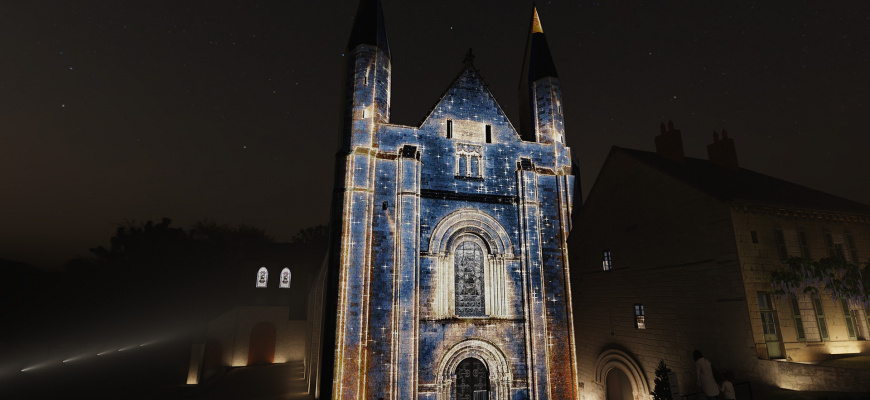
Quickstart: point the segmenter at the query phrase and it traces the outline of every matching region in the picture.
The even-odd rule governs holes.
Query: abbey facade
[[[484,83],[469,53],[461,71],[419,127],[390,124],[391,56],[379,1],[362,0],[348,46],[343,139],[337,157],[331,245],[327,271],[322,372],[320,398],[349,399],[573,399],[578,398],[566,242],[574,198],[571,153],[565,142],[560,85],[536,11],[533,15],[520,88],[521,117],[519,130],[510,122]]]

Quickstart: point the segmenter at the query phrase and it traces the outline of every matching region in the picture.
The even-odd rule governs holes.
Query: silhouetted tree
[[[329,237],[329,229],[327,225],[322,224],[312,227],[307,228],[300,230],[289,242],[294,243],[321,245],[325,246]]]
[[[664,361],[660,359],[660,361],[655,371],[654,390],[650,394],[653,398],[653,400],[672,400],[672,396],[668,374],[672,371],[667,366]]]
[[[118,226],[107,247],[101,246],[90,249],[93,256],[76,258],[66,263],[65,270],[68,276],[64,297],[79,310],[88,312],[98,318],[109,316],[112,323],[121,318],[135,319],[137,315],[144,313],[159,315],[169,311],[174,313],[195,312],[205,318],[208,313],[205,309],[218,310],[231,302],[235,293],[234,272],[245,258],[255,254],[274,240],[261,229],[245,225],[232,226],[205,220],[198,222],[189,230],[173,226],[170,219],[164,218],[159,222],[148,221],[144,222],[126,221]]]

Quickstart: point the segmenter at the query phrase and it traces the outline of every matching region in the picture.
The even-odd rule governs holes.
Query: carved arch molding
[[[435,271],[432,284],[434,291],[432,307],[432,318],[446,318],[461,317],[457,311],[456,251],[465,243],[472,242],[479,246],[484,252],[482,261],[483,277],[483,299],[484,313],[478,317],[510,317],[511,311],[509,304],[510,292],[507,261],[514,259],[514,248],[504,227],[492,216],[475,209],[462,209],[447,215],[433,229],[428,245],[429,255],[434,258]]]
[[[614,368],[621,370],[627,376],[632,387],[632,397],[635,399],[643,399],[647,398],[650,391],[648,383],[640,366],[631,355],[623,351],[616,349],[607,349],[601,353],[596,361],[594,378],[596,383],[602,388],[606,387],[606,377],[608,372]]]
[[[469,339],[461,342],[452,347],[442,358],[436,371],[436,400],[450,400],[455,392],[457,379],[456,372],[461,362],[469,358],[474,358],[482,362],[489,372],[490,400],[508,400],[510,396],[510,390],[513,379],[507,358],[501,350],[491,343],[478,339]]]

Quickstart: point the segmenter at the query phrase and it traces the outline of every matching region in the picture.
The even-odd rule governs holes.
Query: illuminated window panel
[[[866,303],[865,302],[864,309],[865,313],[865,317],[867,320],[868,327],[870,327],[870,302]]]
[[[855,323],[855,319],[852,314],[850,310],[848,302],[845,300],[841,300],[841,304],[850,340],[857,340],[857,329]]]
[[[797,337],[798,341],[806,341],[806,336],[802,317],[797,299],[795,296],[790,296],[790,300],[794,317]]]
[[[645,329],[645,312],[643,304],[635,304],[634,307],[635,324],[637,329]]]
[[[284,268],[281,273],[280,278],[279,287],[282,288],[290,288],[291,280],[291,273],[289,269],[290,268]]]
[[[761,313],[762,324],[763,330],[765,335],[777,335],[774,312],[771,305],[770,296],[767,294],[758,293],[759,308]]]
[[[267,287],[268,279],[268,272],[267,268],[263,267],[262,267],[258,270],[256,282],[256,287],[259,288],[265,288]]]
[[[812,300],[821,335],[822,340],[829,340],[829,336],[827,328],[826,318],[820,297],[817,294],[812,296]]]
[[[603,253],[603,259],[602,263],[603,267],[603,270],[606,271],[612,270],[612,265],[611,254],[610,250],[604,250]]]

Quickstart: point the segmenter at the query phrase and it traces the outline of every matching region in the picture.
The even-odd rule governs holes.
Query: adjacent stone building
[[[308,391],[312,389],[317,376],[315,367],[318,363],[323,277],[318,271],[323,267],[324,249],[320,245],[276,243],[262,246],[246,255],[244,260],[225,279],[235,282],[233,290],[217,294],[223,298],[210,301],[229,304],[209,319],[192,345],[186,384],[200,384],[235,367],[259,366],[273,364],[296,363],[304,369],[302,373],[309,384]]]
[[[574,188],[570,151],[565,142],[560,84],[541,25],[534,12],[521,80],[521,130],[516,130],[489,91],[469,53],[458,75],[418,127],[390,124],[391,56],[379,1],[361,1],[347,49],[345,120],[341,146],[337,156],[331,247],[328,268],[321,398],[346,399],[576,399],[577,393],[566,246]]]
[[[697,393],[693,349],[700,349],[718,371],[732,371],[737,382],[751,381],[755,389],[766,386],[800,390],[867,391],[868,371],[848,370],[811,364],[841,354],[870,353],[869,309],[823,295],[779,298],[770,294],[770,271],[782,267],[788,257],[822,258],[837,255],[850,262],[866,261],[870,255],[870,207],[739,167],[733,140],[723,131],[708,148],[709,160],[684,157],[680,131],[662,126],[662,134],[656,138],[656,153],[613,147],[577,218],[577,226],[569,241],[579,372],[584,399],[646,399],[653,385],[655,367],[661,359],[676,372],[682,394]]]

